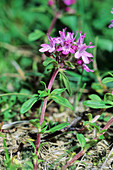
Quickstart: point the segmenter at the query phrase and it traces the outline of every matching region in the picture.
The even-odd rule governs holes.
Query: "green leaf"
[[[98,132],[100,127],[98,126],[94,123],[88,122],[90,121],[86,121],[82,124],[87,125],[89,125],[96,128],[97,132]]]
[[[65,61],[65,65],[71,68],[72,69],[76,68],[75,67],[70,61]]]
[[[35,97],[31,98],[24,103],[23,104],[20,110],[20,113],[23,114],[29,110],[33,105],[35,103],[38,101],[38,97]]]
[[[44,133],[46,130],[48,126],[44,127],[40,132],[40,133]]]
[[[107,105],[107,102],[101,101],[91,100],[87,100],[83,102],[84,105],[88,107],[97,109],[104,108],[109,108],[113,106]]]
[[[93,117],[91,113],[89,113],[87,114],[89,121],[91,121]]]
[[[66,88],[61,88],[63,89],[56,89],[51,92],[51,94],[52,94],[56,95],[54,94],[60,94],[66,90]]]
[[[45,132],[47,133],[51,133],[49,132],[54,133],[56,131],[60,130],[64,128],[70,124],[66,122],[64,123],[60,123],[62,124],[57,125],[49,130],[47,131]]]
[[[37,162],[39,164],[42,162],[44,162],[44,160],[38,159]]]
[[[104,86],[98,83],[92,83],[91,88],[95,90],[97,92],[102,94],[104,90],[103,87]]]
[[[83,134],[78,134],[78,132],[76,136],[82,148],[84,148],[86,144],[85,138]]]
[[[113,78],[113,74],[110,72],[107,73],[110,74]]]
[[[103,79],[102,82],[104,84],[108,83],[113,81],[113,78],[111,77],[107,77]]]
[[[67,90],[70,95],[72,94],[72,93],[69,81],[65,74],[62,72],[60,72],[60,79],[62,83],[64,86],[64,88],[65,86]]]
[[[89,95],[89,98],[93,100],[100,101],[101,101],[101,99],[98,95],[94,94],[90,94],[92,95]]]
[[[3,138],[3,142],[5,155],[6,161],[9,166],[10,162],[10,158],[9,153],[7,148],[7,144],[6,143],[5,138]]]
[[[41,98],[48,96],[48,93],[45,91],[38,90],[39,96]]]
[[[46,90],[46,83],[42,81],[39,82],[44,85],[44,89]]]
[[[104,135],[103,134],[99,136],[98,139],[101,139],[99,140],[104,139],[105,139]]]
[[[45,120],[44,120],[41,125],[41,129],[42,128],[45,126],[46,122]]]
[[[60,96],[51,96],[52,99],[57,103],[66,107],[71,108],[69,109],[73,110],[73,107],[68,100]]]
[[[28,39],[29,41],[33,41],[37,40],[43,36],[44,35],[46,34],[40,30],[36,29],[38,30],[36,30],[32,33],[30,33]]]
[[[113,94],[109,93],[106,93],[104,96],[104,101],[109,103],[109,104],[113,105]]]
[[[31,119],[30,122],[32,124],[35,126],[37,126],[35,125],[41,121],[38,119]]]
[[[36,147],[34,143],[32,141],[28,140],[26,141],[29,142],[34,149],[34,152],[36,152]]]
[[[43,63],[44,66],[46,66],[51,63],[52,63],[56,66],[58,66],[57,60],[56,62],[55,60],[48,57],[47,57],[45,61]]]
[[[105,129],[98,132],[100,133],[98,134],[106,132],[108,130]]]

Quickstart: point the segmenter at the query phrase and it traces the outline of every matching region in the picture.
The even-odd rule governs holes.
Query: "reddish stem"
[[[86,150],[83,149],[83,150],[78,153],[78,154],[73,157],[71,161],[68,161],[64,167],[62,167],[62,170],[64,170],[70,165],[74,162],[84,154],[84,152],[88,151]],[[106,130],[110,127],[113,122],[113,116],[107,123],[104,127],[103,129],[102,127],[102,130]],[[104,131],[103,133],[99,134],[100,135],[95,138],[94,139],[94,140],[98,140],[99,136],[105,133]],[[88,147],[88,149],[89,149],[89,148]]]
[[[43,104],[42,109],[40,120],[40,126],[44,120],[45,110],[46,110],[47,100],[48,97],[47,96],[44,100]]]
[[[36,148],[36,154],[38,157],[38,149],[40,145],[41,134],[39,132],[37,135]],[[36,158],[36,162],[34,164],[34,170],[37,170],[37,162],[38,158]]]
[[[68,161],[64,167],[61,169],[64,170],[70,165],[74,162],[84,154],[84,148],[83,150],[78,153],[78,154],[73,157],[71,161]]]
[[[41,115],[40,122],[40,126],[44,120],[44,116],[46,108],[47,101],[47,97],[46,97],[43,104]],[[54,72],[52,76],[47,89],[48,89],[50,92],[55,78],[59,70],[58,67]]]
[[[113,122],[113,116],[104,127],[102,130],[106,130],[110,127]]]
[[[52,9],[55,10],[55,12],[54,17],[48,30],[47,33],[50,34],[57,20],[60,13],[60,12],[61,11],[57,12],[56,13],[56,9]],[[46,57],[44,53],[42,54],[41,63],[45,60]]]
[[[50,34],[56,22],[58,17],[57,18],[57,13],[54,17],[48,30],[48,34]]]
[[[46,108],[47,102],[48,97],[47,96],[44,100],[42,109],[41,114],[40,121],[40,125],[43,123],[44,119],[45,112]],[[56,76],[59,70],[58,67],[54,72],[51,78],[47,89],[50,91],[51,91],[52,86]],[[40,145],[41,135],[39,132],[37,135],[36,149],[36,154],[38,157],[38,149]],[[39,158],[37,158],[35,163],[34,164],[34,170],[37,170],[37,159]]]
[[[54,17],[48,30],[48,34],[50,34],[51,33],[53,28],[54,28],[54,24],[55,25],[58,18],[60,14],[60,11],[56,12],[56,9],[52,9],[55,10]]]

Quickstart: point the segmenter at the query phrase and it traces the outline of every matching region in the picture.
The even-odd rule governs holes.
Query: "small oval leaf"
[[[92,95],[89,95],[89,98],[93,100],[96,100],[101,101],[101,99],[98,95],[94,94],[90,94]]]
[[[44,35],[46,34],[40,30],[35,30],[34,32],[30,33],[28,39],[29,41],[33,41],[37,40],[43,36]]]
[[[71,108],[69,109],[73,110],[73,107],[68,100],[60,96],[51,96],[52,99],[57,103],[66,107]]]
[[[78,134],[78,132],[76,136],[82,148],[84,148],[86,144],[85,138],[83,134]]]
[[[83,102],[84,105],[88,107],[97,109],[104,108],[108,108],[113,107],[109,105],[108,106],[106,102],[102,101],[91,100],[87,100]]]
[[[103,79],[102,82],[104,84],[108,83],[113,81],[113,78],[111,77],[107,77]]]
[[[35,103],[38,101],[38,97],[35,97],[31,98],[24,103],[23,104],[20,110],[20,113],[23,114],[29,110],[33,105]]]
[[[61,88],[63,89],[56,89],[51,92],[51,94],[52,94],[56,95],[54,94],[60,94],[66,90],[66,88]]]

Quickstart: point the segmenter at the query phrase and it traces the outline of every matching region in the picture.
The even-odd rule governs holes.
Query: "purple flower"
[[[92,59],[93,55],[85,50],[89,49],[87,48],[93,48],[95,47],[90,44],[92,44],[90,41],[89,45],[86,45],[84,42],[85,34],[82,34],[82,32],[80,32],[80,36],[76,42],[76,38],[78,33],[78,31],[77,31],[75,36],[74,33],[69,32],[65,33],[66,29],[66,28],[62,30],[64,31],[59,31],[60,36],[58,37],[49,37],[49,35],[46,36],[48,36],[49,44],[42,44],[41,46],[42,48],[38,51],[43,52],[48,55],[51,55],[51,53],[53,53],[58,57],[58,63],[59,61],[60,63],[60,65],[64,65],[64,69],[65,67],[64,60],[68,60],[73,63],[74,62],[76,58],[76,61],[75,66],[80,66],[85,70],[88,72],[90,71],[93,72],[93,70],[90,70],[86,64],[88,64],[93,61]],[[56,61],[57,59],[57,58],[54,58],[54,55],[52,54],[53,57]]]
[[[75,46],[72,46],[72,45],[74,42],[75,38],[74,37],[73,38],[74,34],[75,33],[67,32],[67,35],[65,35],[65,31],[66,29],[66,28],[62,30],[64,31],[59,31],[60,36],[61,40],[61,43],[57,50],[58,51],[63,51],[61,52],[65,55],[69,54],[69,52],[73,54],[75,53]]]
[[[41,46],[42,48],[38,50],[41,52],[47,52],[48,51],[50,53],[55,52],[53,51],[57,51],[56,50],[55,46],[58,40],[55,38],[49,37],[49,34],[48,36],[47,34],[48,38],[50,44],[41,44]]]
[[[83,64],[82,66],[85,71],[87,72],[91,71],[89,72],[95,72],[93,70],[89,69],[87,65]]]
[[[78,50],[75,54],[75,58],[78,59],[82,58],[82,59],[85,64],[89,64],[91,60],[91,59],[89,58],[94,56],[92,54],[85,51],[85,50],[89,47],[85,45],[87,44],[85,44],[81,45],[79,48],[78,46]]]
[[[113,14],[113,7],[111,13]]]
[[[75,58],[78,59],[82,59],[85,64],[89,64],[92,60],[90,58],[94,56],[90,53],[86,52],[86,49],[89,48],[94,48],[94,46],[89,46],[93,43],[90,42],[88,46],[84,43],[83,45],[83,43],[85,36],[85,34],[82,35],[82,32],[80,32],[80,36],[77,43],[78,47],[78,49],[76,53],[75,54]]]
[[[66,6],[67,5],[68,6],[75,3],[77,1],[75,0],[63,0]]]
[[[107,27],[112,28],[113,26],[113,20],[109,21],[112,23]]]
[[[113,20],[111,20],[111,24],[107,27],[112,28],[113,26]],[[113,7],[111,13],[113,14]]]
[[[62,54],[66,55],[70,53],[69,52],[73,54],[75,53],[75,50],[71,47],[71,43],[69,42],[65,42],[63,46],[58,48],[57,51],[62,51]]]

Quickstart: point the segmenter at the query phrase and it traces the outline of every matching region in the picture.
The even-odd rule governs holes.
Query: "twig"
[[[25,74],[24,74],[23,70],[22,70],[17,62],[13,60],[12,63],[12,64],[20,75],[23,80],[26,80]]]
[[[3,130],[14,128],[18,126],[23,126],[21,125],[29,124],[29,121],[27,120],[23,120],[25,121],[17,121],[6,124],[3,124],[2,128],[0,129]]]

